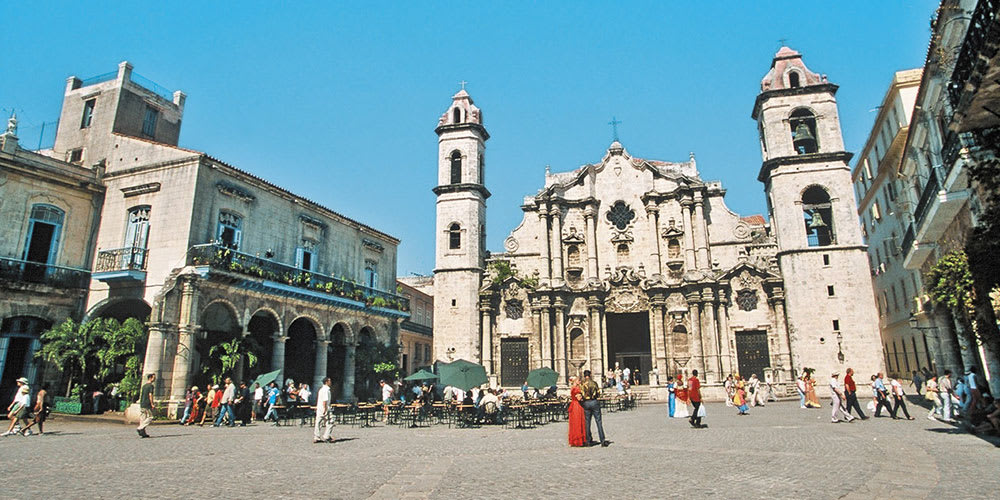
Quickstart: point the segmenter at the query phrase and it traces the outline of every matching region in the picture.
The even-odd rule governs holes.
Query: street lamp
[[[839,363],[844,363],[845,359],[845,355],[842,350],[842,346],[843,336],[841,332],[837,330],[836,337],[838,344],[838,355],[837,355]]]

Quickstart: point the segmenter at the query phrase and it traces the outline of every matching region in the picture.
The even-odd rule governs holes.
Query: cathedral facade
[[[641,383],[662,387],[668,378],[697,369],[711,391],[729,374],[756,375],[791,390],[802,369],[815,369],[820,381],[850,365],[863,374],[881,369],[880,343],[866,255],[856,217],[849,165],[851,154],[844,151],[834,95],[837,87],[806,68],[799,53],[785,47],[776,54],[751,113],[760,130],[763,161],[758,178],[765,185],[770,222],[761,215],[742,217],[726,207],[722,183],[701,179],[693,153],[688,161],[670,162],[638,158],[615,140],[600,160],[568,172],[546,173],[544,186],[521,204],[524,219],[505,239],[503,252],[485,252],[485,203],[490,194],[483,182],[486,132],[480,111],[463,89],[439,120],[439,164],[435,283],[435,359],[445,361],[461,358],[480,362],[501,386],[520,386],[530,369],[550,366],[560,374],[560,383],[588,368],[599,375],[617,364],[639,374]]]

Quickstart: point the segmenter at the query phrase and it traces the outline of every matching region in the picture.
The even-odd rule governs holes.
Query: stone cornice
[[[835,95],[839,87],[831,83],[824,83],[822,84],[793,88],[769,90],[760,93],[756,98],[751,115],[752,119],[757,120],[760,109],[764,101],[776,97],[783,97],[828,92],[832,95]]]
[[[469,129],[478,132],[481,136],[483,141],[489,140],[490,136],[484,127],[478,123],[471,123],[450,124],[440,125],[434,131],[440,136],[442,133],[452,131],[460,131],[464,129]]]
[[[434,188],[432,190],[435,194],[439,196],[446,193],[454,193],[467,191],[478,192],[484,200],[489,198],[491,194],[485,187],[479,184],[467,183],[460,183],[458,184],[451,184],[441,185]]]
[[[768,177],[772,170],[780,166],[807,163],[818,163],[842,161],[847,166],[853,156],[853,153],[842,151],[837,152],[825,153],[812,153],[778,157],[765,161],[762,165],[758,175],[758,181],[766,183]]]

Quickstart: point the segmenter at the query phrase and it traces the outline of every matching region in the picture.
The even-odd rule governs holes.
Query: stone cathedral
[[[436,236],[434,344],[436,360],[466,359],[480,362],[497,385],[519,387],[531,368],[552,367],[563,382],[587,368],[600,375],[616,364],[635,371],[656,397],[667,378],[698,369],[711,396],[728,373],[755,374],[790,390],[803,368],[815,368],[821,391],[831,372],[852,367],[864,375],[881,369],[880,340],[868,262],[857,218],[849,164],[852,154],[844,151],[835,96],[838,87],[805,66],[799,53],[782,46],[763,80],[751,115],[758,125],[763,160],[758,177],[766,192],[769,220],[760,215],[742,217],[726,207],[722,183],[702,179],[693,153],[687,161],[671,162],[635,157],[616,139],[598,161],[569,172],[546,172],[544,187],[522,201],[523,220],[504,241],[503,252],[486,252],[485,204],[490,194],[484,183],[486,130],[482,112],[464,89],[454,95],[435,131],[439,135]]]

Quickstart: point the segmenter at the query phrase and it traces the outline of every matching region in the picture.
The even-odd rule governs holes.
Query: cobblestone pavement
[[[917,421],[876,419],[850,424],[830,424],[828,409],[804,410],[789,402],[751,409],[751,416],[737,417],[734,410],[719,403],[708,405],[707,429],[691,429],[685,420],[667,419],[665,405],[646,405],[634,411],[605,414],[605,428],[613,444],[607,448],[572,449],[567,446],[565,421],[523,431],[498,428],[448,429],[446,425],[420,429],[335,427],[336,444],[311,444],[311,428],[256,425],[245,428],[195,428],[166,425],[151,426],[152,439],[139,440],[133,428],[125,425],[50,421],[46,436],[0,438],[0,451],[5,479],[0,498],[115,498],[119,497],[172,498],[213,497],[220,494],[230,498],[545,498],[560,497],[603,498],[995,498],[1000,485],[1000,448],[993,442],[955,431],[951,426],[927,420],[917,406],[911,406]]]

